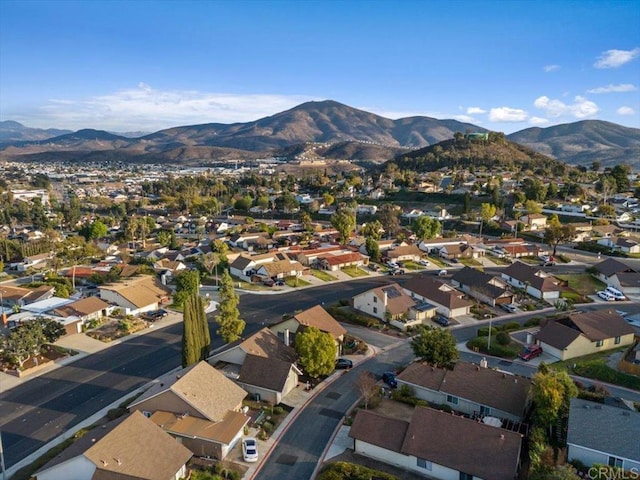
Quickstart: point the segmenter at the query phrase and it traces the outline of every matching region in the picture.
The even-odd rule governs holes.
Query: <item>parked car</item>
[[[163,309],[157,309],[159,310],[151,311],[147,312],[142,315],[142,318],[149,321],[155,321],[165,317],[168,315],[168,311],[167,311]]]
[[[368,265],[368,267],[369,269],[376,272],[380,270],[380,266],[378,264],[372,263]]]
[[[459,262],[460,261],[456,258],[452,258],[454,259],[451,259],[451,263],[458,264]]]
[[[404,269],[396,268],[389,271],[389,275],[395,276],[397,275],[401,275],[405,274],[405,270]]]
[[[395,373],[391,372],[387,372],[383,373],[382,378],[383,382],[391,388],[396,388],[397,386],[397,382]]]
[[[337,358],[335,364],[335,369],[349,369],[353,367],[353,363],[351,360],[343,358]]]
[[[419,264],[423,266],[429,266],[430,264],[430,262],[426,260],[425,261],[424,259],[419,261]]]
[[[449,319],[442,315],[436,315],[433,320],[436,323],[444,327],[446,327],[450,325],[450,323]]]
[[[242,445],[243,459],[245,462],[249,462],[253,463],[258,461],[258,453],[257,442],[255,438],[251,437],[247,437],[242,440]]]
[[[405,267],[405,263],[401,261],[398,261],[397,263],[398,267],[403,268]]]
[[[286,284],[284,280],[280,279],[275,281],[275,286],[285,286],[285,284]]]
[[[603,291],[598,291],[597,294],[600,298],[606,301],[614,301],[616,300],[614,296],[605,290]]]
[[[275,281],[271,279],[266,279],[262,282],[265,286],[272,287],[275,285]]]
[[[555,266],[555,262],[551,261],[545,261],[547,262],[542,262],[541,261],[540,266],[544,267],[548,267]]]
[[[524,361],[528,361],[539,356],[543,353],[542,347],[538,345],[529,345],[520,352],[518,356]]]
[[[613,296],[616,301],[621,301],[626,300],[626,298],[624,294],[619,290],[613,287],[609,286],[604,290],[610,295]]]
[[[517,311],[517,307],[515,305],[511,304],[503,304],[502,303],[501,308],[507,312],[512,313],[516,312]]]
[[[441,269],[440,271],[439,269],[438,276],[446,276],[448,273],[449,272],[445,269]]]

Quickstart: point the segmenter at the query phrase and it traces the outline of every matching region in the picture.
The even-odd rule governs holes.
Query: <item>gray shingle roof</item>
[[[618,457],[640,462],[640,442],[637,435],[640,431],[640,413],[575,398],[571,399],[567,443],[572,444],[603,452]]]

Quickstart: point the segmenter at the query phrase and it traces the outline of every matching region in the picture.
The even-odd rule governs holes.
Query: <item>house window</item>
[[[378,307],[373,307],[373,313],[377,313],[376,314],[378,313],[377,308]]]
[[[428,460],[417,457],[417,466],[420,468],[431,471],[432,469],[432,462],[428,461]]]
[[[623,460],[620,458],[609,456],[608,463],[609,466],[613,467],[622,468],[623,466]]]
[[[618,343],[619,345],[621,341],[621,337],[619,336],[618,336],[616,337],[615,338],[615,342],[616,346]]]
[[[376,303],[377,303],[377,297],[374,296],[373,298],[373,302]]]
[[[603,345],[603,340],[598,340],[596,343],[596,347],[602,347]]]
[[[457,405],[459,400],[458,397],[453,396],[451,395],[447,395],[447,402],[452,404]]]
[[[480,409],[480,414],[483,415],[489,415],[491,414],[491,410],[490,408],[485,406],[481,406]]]
[[[461,472],[460,471],[459,480],[473,480],[473,475],[467,473]]]

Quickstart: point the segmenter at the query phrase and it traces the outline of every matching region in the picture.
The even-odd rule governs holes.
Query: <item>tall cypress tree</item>
[[[198,362],[201,354],[201,348],[197,340],[201,333],[196,315],[196,311],[194,303],[194,295],[187,298],[184,304],[183,334],[182,339],[182,368],[187,367]]]
[[[197,305],[199,324],[201,332],[200,339],[199,337],[201,348],[201,360],[206,360],[208,356],[210,351],[211,343],[210,333],[203,300],[201,296],[197,296]]]

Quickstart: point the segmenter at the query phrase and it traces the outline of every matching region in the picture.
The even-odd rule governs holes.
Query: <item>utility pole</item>
[[[491,342],[492,319],[492,317],[490,317],[489,326],[489,330],[487,348],[489,354]]]
[[[3,448],[1,430],[0,433],[0,467],[2,470],[2,478],[3,480],[7,480],[6,471]]]

